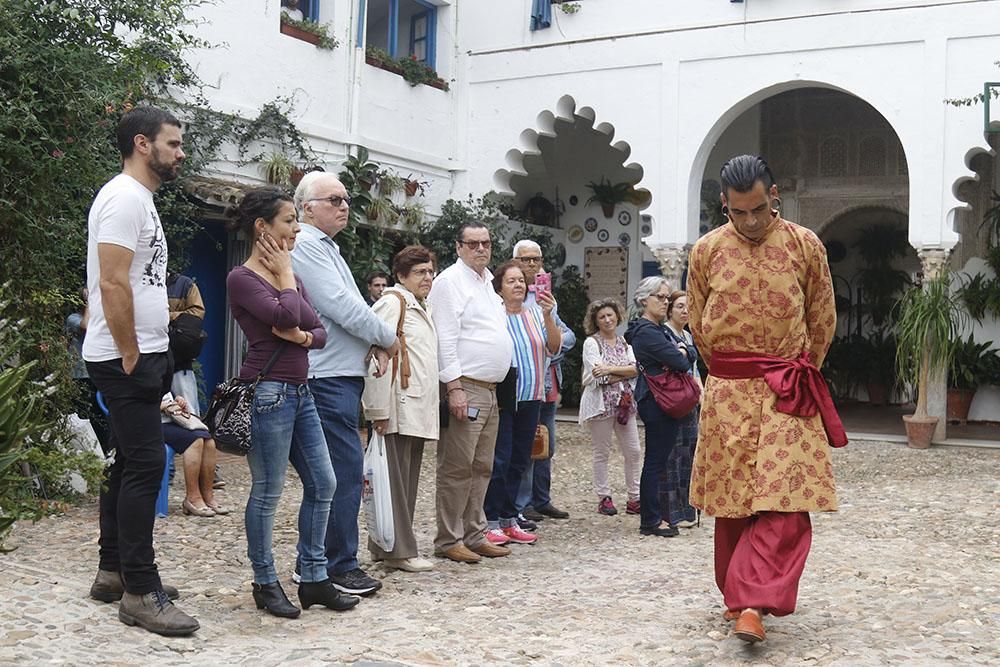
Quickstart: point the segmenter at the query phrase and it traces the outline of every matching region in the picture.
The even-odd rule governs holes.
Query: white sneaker
[[[385,559],[383,563],[385,567],[408,572],[423,572],[433,570],[433,564],[428,560],[418,557],[413,558],[397,559]]]

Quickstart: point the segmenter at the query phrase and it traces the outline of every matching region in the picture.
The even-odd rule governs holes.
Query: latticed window
[[[858,172],[860,176],[885,176],[886,172],[886,143],[883,138],[876,136],[869,136],[862,139],[859,146],[859,158],[858,156],[859,167]]]
[[[847,175],[847,157],[848,155],[847,144],[841,137],[828,137],[822,141],[820,145],[819,158],[820,175],[826,177],[839,177]]]

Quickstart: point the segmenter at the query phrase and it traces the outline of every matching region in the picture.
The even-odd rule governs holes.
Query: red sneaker
[[[640,500],[628,500],[626,507],[626,513],[629,514],[636,515],[640,514],[641,509]]]
[[[497,528],[498,529],[486,530],[485,535],[486,539],[491,543],[495,545],[504,545],[511,541],[510,539],[501,529]]]
[[[601,499],[596,512],[609,516],[617,515],[618,511],[615,507],[610,496],[606,496]]]
[[[501,529],[504,535],[508,538],[510,542],[521,544],[532,544],[536,542],[537,536],[522,530],[518,525],[506,527]]]

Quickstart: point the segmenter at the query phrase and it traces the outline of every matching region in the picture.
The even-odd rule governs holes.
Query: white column
[[[930,376],[928,386],[928,415],[939,418],[937,424],[933,438],[933,442],[940,442],[947,438],[947,370]],[[921,261],[924,280],[930,280],[938,276],[946,267],[951,250],[939,247],[922,247],[916,252]]]
[[[684,271],[687,267],[689,253],[692,246],[688,244],[664,243],[650,244],[650,250],[659,262],[661,271],[664,277],[668,279],[672,290],[681,289],[681,281]]]

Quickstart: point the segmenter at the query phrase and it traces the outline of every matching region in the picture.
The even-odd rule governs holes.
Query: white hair
[[[532,249],[537,250],[540,256],[542,252],[540,245],[534,241],[529,239],[522,239],[515,244],[512,251],[512,257],[515,258],[519,257],[522,251]]]
[[[294,195],[293,202],[300,219],[301,220],[304,214],[303,206],[305,202],[313,198],[316,189],[319,182],[324,179],[332,179],[340,182],[336,175],[330,172],[314,171],[305,174],[296,189]]]
[[[644,311],[646,300],[655,292],[665,285],[669,288],[669,282],[664,276],[648,276],[640,281],[634,293],[633,298],[634,306],[638,315]]]

